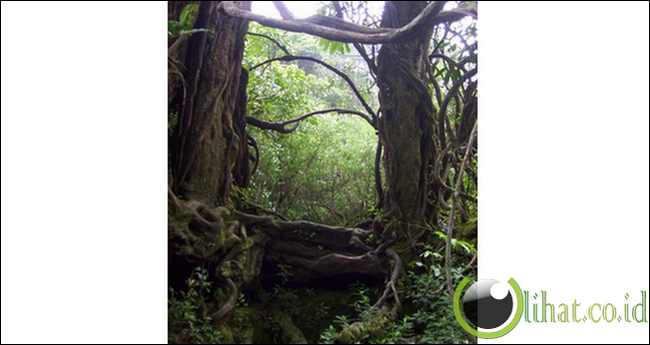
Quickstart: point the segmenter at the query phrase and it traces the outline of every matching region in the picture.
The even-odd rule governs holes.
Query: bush
[[[387,344],[394,343],[474,343],[474,339],[465,333],[456,321],[453,313],[452,302],[445,290],[445,276],[436,255],[426,255],[424,262],[419,261],[409,264],[409,270],[401,288],[400,294],[405,297],[404,304],[404,316],[390,323],[381,336],[372,336],[368,334],[362,334],[359,338],[365,343]],[[359,314],[354,318],[344,315],[337,316],[335,321],[321,333],[321,343],[335,343],[337,336],[341,330],[358,321],[367,321],[372,315],[368,288],[364,286],[357,286],[354,293],[355,297],[354,310]],[[455,267],[451,271],[455,281],[462,279],[463,268]]]
[[[212,286],[207,277],[207,272],[203,269],[199,268],[194,270],[191,276],[187,281],[188,287],[187,291],[176,291],[170,289],[168,304],[169,343],[185,343],[216,344],[224,342],[223,336],[215,326],[212,319],[208,316],[204,315],[205,305],[205,298],[213,293]]]

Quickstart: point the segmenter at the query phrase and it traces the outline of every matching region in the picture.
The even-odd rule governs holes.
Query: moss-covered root
[[[363,339],[380,337],[384,335],[389,325],[393,320],[391,312],[387,309],[384,308],[377,310],[367,320],[355,322],[345,327],[339,332],[335,338],[335,343],[346,344],[353,344],[362,341]]]

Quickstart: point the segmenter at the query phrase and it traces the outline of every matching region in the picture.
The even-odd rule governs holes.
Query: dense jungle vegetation
[[[388,1],[384,2],[350,1],[313,2],[314,12],[310,18],[297,19],[289,3],[274,2],[279,17],[258,13],[249,1],[173,1],[169,3],[169,113],[169,342],[177,343],[475,343],[455,322],[451,301],[454,285],[465,276],[476,277],[477,203],[477,50],[476,5],[472,2]]]

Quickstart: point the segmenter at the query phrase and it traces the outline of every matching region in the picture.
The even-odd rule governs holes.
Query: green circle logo
[[[519,322],[523,313],[523,294],[517,282],[512,278],[508,279],[508,284],[503,284],[496,280],[490,279],[477,281],[470,285],[472,279],[465,277],[456,288],[453,298],[453,306],[455,318],[462,328],[471,335],[486,339],[498,338],[510,332]],[[511,321],[506,325],[507,320]]]

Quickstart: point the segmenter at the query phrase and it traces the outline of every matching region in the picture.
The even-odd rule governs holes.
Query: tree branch
[[[447,286],[448,292],[450,296],[453,295],[453,285],[451,275],[451,243],[453,236],[453,231],[455,220],[455,215],[456,201],[459,196],[464,168],[468,160],[476,135],[477,127],[477,123],[475,123],[470,135],[467,145],[466,150],[456,177],[456,182],[452,196],[451,205],[447,228],[447,236],[445,252],[445,262]]]
[[[277,40],[267,35],[253,32],[248,32],[245,34],[252,36],[261,37],[266,39],[272,42],[287,55],[291,55],[291,54],[288,49]]]
[[[222,1],[218,8],[231,16],[254,21],[263,25],[288,31],[305,33],[336,41],[351,43],[355,42],[369,44],[388,43],[406,39],[416,32],[424,25],[435,25],[446,22],[456,21],[466,16],[477,16],[473,10],[457,9],[441,12],[446,1],[435,1],[430,4],[408,24],[396,29],[373,29],[346,22],[339,19],[332,20],[323,16],[315,16],[306,20],[292,19],[279,20],[254,13],[240,8],[232,1]]]
[[[467,72],[466,71],[462,64],[458,63],[448,56],[440,53],[433,53],[429,55],[429,59],[432,59],[439,58],[446,61],[448,64],[452,65],[463,72]]]
[[[340,114],[350,114],[358,116],[367,121],[370,125],[374,127],[374,123],[372,119],[369,115],[353,110],[334,108],[316,111],[304,114],[292,119],[280,122],[270,122],[258,119],[250,116],[246,117],[246,122],[248,124],[261,129],[272,130],[281,133],[286,134],[294,132],[299,127],[299,122],[313,116],[334,112]],[[292,124],[296,125],[292,127],[287,127]]]
[[[447,108],[451,100],[458,91],[465,81],[476,75],[478,69],[472,69],[457,80],[453,84],[442,103],[439,110],[440,118],[444,118],[447,122],[446,121],[447,126],[450,126],[446,113]],[[447,127],[449,135],[453,135],[451,129],[452,128]],[[439,126],[444,126],[446,123],[441,121]],[[445,132],[441,127],[441,136]],[[450,141],[454,140],[453,136]]]
[[[250,71],[270,63],[277,61],[284,61],[288,62],[298,60],[305,60],[314,62],[321,65],[327,69],[331,71],[343,79],[349,86],[361,104],[367,112],[371,115],[369,123],[375,128],[375,124],[376,114],[365,100],[358,89],[353,82],[350,77],[338,69],[327,63],[321,60],[312,57],[306,56],[300,56],[288,55],[286,56],[269,59],[251,67]]]

